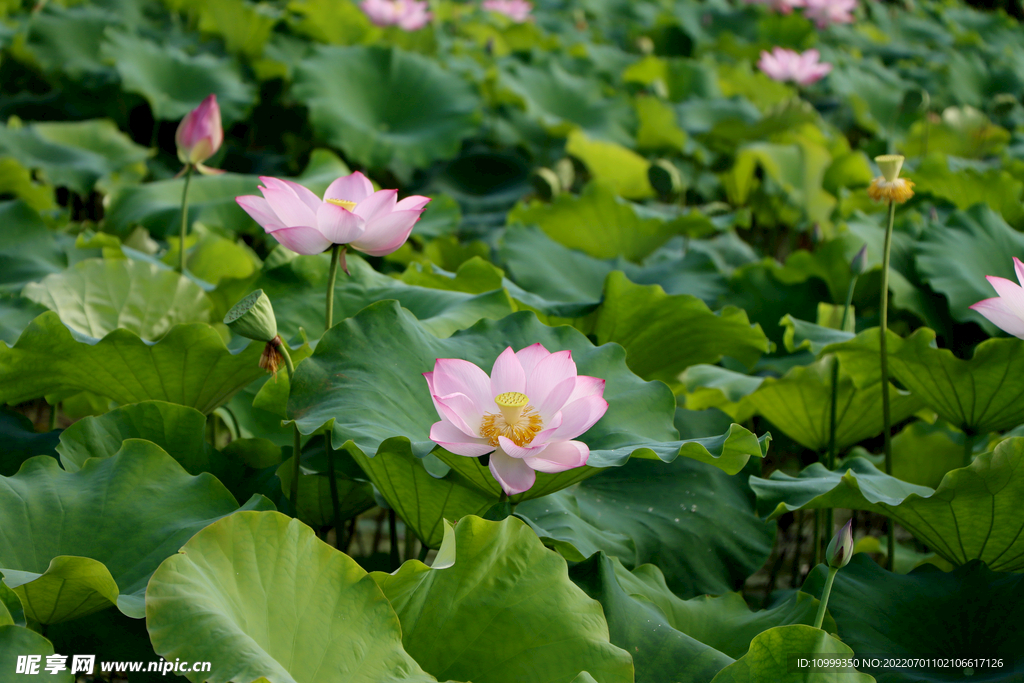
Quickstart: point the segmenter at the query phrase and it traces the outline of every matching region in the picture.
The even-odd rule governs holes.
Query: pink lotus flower
[[[781,14],[790,14],[794,8],[800,8],[805,6],[805,0],[745,0],[746,4],[762,4]]]
[[[223,171],[206,167],[201,163],[215,154],[223,143],[223,132],[220,112],[215,93],[211,94],[196,108],[184,117],[177,128],[175,138],[178,157],[185,165],[194,165],[201,173],[208,174],[222,173]]]
[[[603,416],[609,404],[602,398],[605,381],[596,377],[579,376],[569,350],[550,353],[539,342],[514,353],[510,346],[496,358],[490,377],[476,365],[461,359],[437,359],[433,372],[424,373],[436,409],[442,418],[431,427],[430,439],[454,454],[475,458],[490,453],[489,470],[508,495],[527,491],[535,482],[536,472],[559,472],[585,465],[589,456],[589,446],[573,439],[585,432]]]
[[[805,16],[814,21],[819,29],[823,29],[832,24],[840,24],[851,23],[855,20],[852,14],[857,5],[857,0],[805,0]]]
[[[508,17],[518,24],[529,20],[532,8],[532,4],[524,0],[485,0],[481,3],[483,9],[499,13]]]
[[[985,277],[995,290],[999,296],[980,301],[969,307],[979,313],[1002,330],[1014,336],[1024,339],[1024,284],[1024,264],[1018,258],[1013,257],[1014,265],[1017,278],[1021,286],[1005,278],[994,276]]]
[[[260,177],[265,186],[258,187],[264,196],[238,196],[235,200],[248,214],[282,245],[300,254],[310,255],[320,253],[333,244],[347,245],[372,256],[386,255],[398,249],[406,240],[430,198],[415,195],[396,202],[397,190],[391,189],[374,192],[371,182],[362,173],[356,172],[333,182],[327,189],[322,200],[305,187],[294,182],[270,177]]]
[[[782,82],[791,81],[803,85],[808,85],[819,80],[830,72],[833,67],[828,63],[819,63],[819,52],[814,49],[808,50],[802,54],[779,47],[774,47],[772,53],[763,50],[758,65],[759,69],[773,79]]]
[[[363,11],[374,25],[383,27],[395,25],[406,31],[415,31],[424,27],[431,20],[431,14],[427,11],[428,1],[404,0],[364,0],[360,6]]]

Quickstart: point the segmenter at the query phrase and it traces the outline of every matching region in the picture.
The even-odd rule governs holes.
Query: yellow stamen
[[[333,204],[341,207],[351,212],[356,206],[357,202],[352,201],[348,200],[332,199],[325,200]]]
[[[499,437],[504,436],[520,447],[528,445],[543,428],[541,416],[529,405],[527,396],[518,392],[506,392],[495,397],[495,402],[499,409],[500,413],[485,413],[482,420],[480,431],[493,447],[499,447]]]
[[[900,204],[906,202],[915,194],[911,188],[914,186],[914,182],[901,178],[897,178],[891,182],[886,180],[882,175],[873,180],[867,190],[870,197],[876,201],[884,200],[893,201]]]

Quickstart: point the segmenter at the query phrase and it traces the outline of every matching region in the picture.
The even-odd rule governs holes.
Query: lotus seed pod
[[[827,547],[825,556],[829,566],[836,568],[841,568],[848,564],[853,554],[854,542],[852,531],[852,518],[833,538]]]
[[[886,181],[890,183],[894,182],[899,176],[905,157],[901,155],[883,155],[875,157],[875,161]]]
[[[545,201],[549,201],[562,192],[562,188],[560,179],[556,173],[550,169],[545,167],[536,168],[531,177],[531,182],[538,195]]]
[[[276,320],[270,300],[262,290],[257,290],[240,300],[225,316],[224,321],[234,333],[246,338],[262,342],[271,342],[277,335],[277,329]]]
[[[678,169],[670,161],[659,159],[651,164],[648,170],[648,178],[651,185],[661,198],[675,198],[685,190],[682,177]]]

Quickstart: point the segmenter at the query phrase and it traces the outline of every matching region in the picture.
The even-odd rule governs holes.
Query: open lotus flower
[[[489,470],[508,495],[527,491],[535,482],[536,472],[559,472],[586,465],[590,447],[574,438],[584,433],[605,414],[608,404],[602,397],[605,381],[596,377],[578,376],[570,351],[549,352],[538,342],[515,353],[510,346],[495,360],[490,377],[475,364],[459,359],[438,359],[432,372],[424,373],[435,406],[441,419],[431,427],[430,439],[454,454],[475,458],[489,453]]]
[[[823,29],[833,24],[853,23],[854,19],[852,12],[857,7],[857,0],[804,0],[805,16],[815,22],[819,29]]]
[[[360,7],[374,25],[383,27],[395,25],[406,31],[415,31],[424,27],[431,20],[431,15],[427,10],[428,4],[426,0],[421,1],[411,0],[364,0]]]
[[[800,8],[805,6],[805,0],[745,0],[746,4],[760,4],[765,5],[777,12],[781,14],[790,14],[794,8]]]
[[[371,256],[382,256],[397,250],[406,240],[430,198],[415,195],[396,202],[397,190],[390,189],[374,192],[371,182],[359,171],[334,181],[327,189],[322,200],[305,187],[294,182],[270,177],[260,177],[265,186],[258,187],[264,196],[236,196],[237,203],[274,238],[288,249],[304,255],[318,254],[334,244],[346,245]]]
[[[767,75],[774,80],[784,82],[788,81],[795,82],[801,85],[808,85],[821,79],[832,70],[832,64],[818,62],[820,55],[817,50],[811,49],[801,54],[794,51],[779,47],[774,47],[772,52],[762,51],[758,66]]]
[[[183,118],[176,131],[175,140],[179,159],[186,165],[193,165],[202,174],[218,174],[224,171],[207,167],[201,164],[217,152],[223,141],[223,131],[220,112],[215,94],[210,94],[202,103]]]
[[[484,0],[481,5],[483,9],[496,12],[505,15],[515,22],[520,23],[525,22],[529,20],[532,8],[532,4],[524,0]]]
[[[968,307],[976,311],[1005,332],[1024,340],[1024,286],[1024,264],[1017,257],[1013,258],[1016,275],[1020,285],[1002,277],[990,276],[985,277],[995,290],[999,296],[980,301]]]

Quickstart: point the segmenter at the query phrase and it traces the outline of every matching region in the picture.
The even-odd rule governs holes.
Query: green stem
[[[394,509],[389,509],[388,514],[390,545],[390,570],[394,571],[399,568],[400,562],[397,539],[397,517]]]
[[[301,474],[301,434],[293,421],[293,467],[289,498],[296,517],[298,516],[299,481]],[[286,342],[277,337],[276,340],[281,343],[274,345],[284,358],[290,383],[294,377],[295,367]]]
[[[839,569],[835,567],[829,567],[829,572],[823,589],[819,606],[815,621],[814,627],[820,629],[822,625],[834,579]]]
[[[333,325],[333,310],[334,292],[339,262],[340,244],[333,244],[331,251],[331,265],[330,265],[326,296],[326,316],[325,331],[330,329]]]
[[[965,431],[965,438],[963,456],[963,467],[968,467],[971,465],[973,457],[973,448],[975,440],[975,436],[973,433]]]
[[[335,548],[341,549],[344,532],[342,528],[341,510],[337,482],[335,474],[334,452],[332,446],[332,431],[328,430],[325,434],[325,451],[327,463],[327,468],[333,513],[333,517],[335,532]]]
[[[186,254],[185,243],[188,227],[188,194],[193,168],[193,164],[188,164],[186,169],[185,182],[182,197],[182,216],[180,232],[179,257],[179,266],[178,271],[183,274],[185,270]]]
[[[49,431],[53,431],[57,429],[58,407],[58,403],[55,403],[50,406],[49,427]]]
[[[428,554],[430,550],[429,546],[421,543],[421,544],[418,556],[419,561],[425,563]]]
[[[895,202],[890,200],[884,244],[881,278],[880,325],[880,358],[882,401],[884,460],[885,474],[892,476],[891,425],[887,347],[888,280],[892,237],[895,213]],[[890,516],[887,523],[888,541],[887,569],[893,572],[895,551],[895,543],[894,522]]]
[[[410,560],[414,556],[415,546],[417,540],[415,535],[407,523],[405,527],[404,552],[404,556],[405,560]]]

